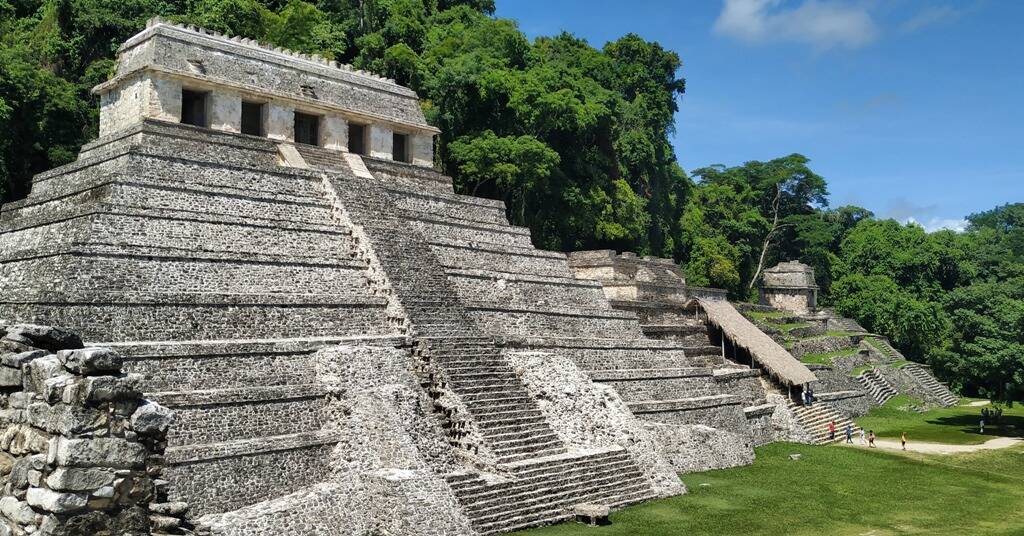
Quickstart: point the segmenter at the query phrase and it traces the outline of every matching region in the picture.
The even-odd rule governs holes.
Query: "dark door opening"
[[[294,118],[295,142],[310,145],[319,145],[319,117],[302,113],[296,112]]]
[[[263,104],[261,103],[242,101],[241,110],[241,133],[257,136],[264,136],[262,124]]]
[[[366,155],[366,143],[365,136],[366,130],[365,125],[358,124],[350,122],[348,128],[348,151],[355,154]]]
[[[410,162],[408,142],[409,137],[405,134],[393,133],[393,147],[392,156],[393,160],[406,163]]]
[[[181,97],[181,123],[186,124],[203,127],[208,127],[207,119],[206,106],[208,93],[194,91],[183,89]]]

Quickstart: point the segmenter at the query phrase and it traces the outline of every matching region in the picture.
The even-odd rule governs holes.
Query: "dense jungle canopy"
[[[728,288],[734,299],[751,299],[760,269],[786,259],[800,259],[816,268],[824,301],[874,331],[889,335],[906,354],[933,364],[940,375],[969,394],[1019,399],[1024,381],[1024,203],[1012,204],[970,216],[968,231],[927,233],[920,227],[880,219],[860,207],[829,208],[827,181],[810,169],[808,159],[798,154],[736,167],[710,166],[686,174],[677,162],[669,138],[685,87],[679,55],[632,33],[598,48],[568,33],[529,40],[511,20],[495,18],[493,0],[127,0],[0,0],[0,200],[24,198],[33,174],[72,161],[81,145],[97,135],[98,103],[88,90],[109,77],[117,47],[155,15],[342,61],[392,78],[419,91],[428,120],[442,130],[435,159],[462,193],[505,199],[512,222],[530,227],[537,246],[558,250],[609,248],[675,258],[684,264],[691,284]]]

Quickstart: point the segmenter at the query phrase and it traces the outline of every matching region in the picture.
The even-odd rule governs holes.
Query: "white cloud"
[[[904,33],[911,33],[932,25],[947,21],[956,19],[961,15],[960,11],[948,5],[942,6],[931,6],[927,7],[900,25],[900,31]]]
[[[966,219],[946,218],[942,218],[934,217],[923,223],[912,217],[904,219],[904,223],[913,223],[921,226],[929,233],[941,230],[951,230],[957,232],[964,232],[969,223]]]
[[[865,7],[836,1],[806,0],[796,7],[783,6],[782,0],[725,0],[722,11],[714,25],[714,30],[718,33],[752,43],[775,42],[796,42],[810,44],[823,49],[835,47],[857,48],[869,44],[877,38],[878,31],[875,23]]]

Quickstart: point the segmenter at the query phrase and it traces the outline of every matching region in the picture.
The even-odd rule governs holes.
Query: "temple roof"
[[[252,98],[295,103],[300,108],[338,113],[349,118],[391,124],[404,130],[438,133],[436,128],[427,124],[415,92],[390,80],[315,55],[298,53],[278,47],[271,47],[246,38],[234,37],[190,26],[183,26],[155,18],[147,22],[147,27],[124,43],[119,50],[115,77],[95,87],[92,92],[101,95],[122,88],[126,81],[145,73],[178,80],[200,87],[226,88]]]
[[[798,261],[789,261],[780,263],[773,267],[764,270],[761,286],[767,288],[817,289],[814,271],[811,267]]]

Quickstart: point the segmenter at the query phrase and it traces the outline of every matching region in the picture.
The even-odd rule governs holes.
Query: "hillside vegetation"
[[[799,259],[816,267],[823,300],[871,330],[891,336],[895,345],[911,357],[933,363],[940,376],[968,394],[1005,398],[1019,397],[1024,380],[1024,204],[1009,205],[971,216],[969,231],[927,233],[918,226],[878,220],[860,207],[829,208],[827,180],[813,172],[806,157],[796,154],[735,167],[710,166],[684,173],[669,141],[684,85],[679,55],[630,33],[599,48],[567,33],[529,41],[512,20],[494,18],[494,0],[120,0],[0,0],[0,155],[0,200],[24,198],[32,174],[72,161],[81,145],[97,135],[98,106],[88,89],[109,77],[117,47],[155,15],[334,59],[390,77],[419,91],[428,120],[442,130],[435,159],[460,192],[505,200],[511,221],[530,228],[537,246],[555,250],[610,248],[675,258],[684,264],[692,284],[727,288],[734,299],[750,299],[760,271],[780,260]]]

